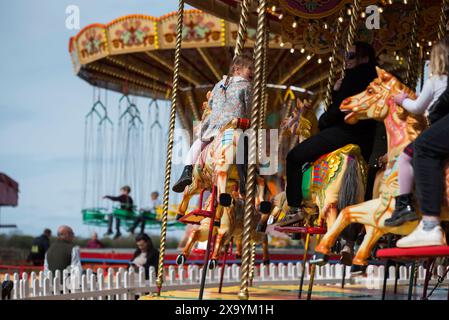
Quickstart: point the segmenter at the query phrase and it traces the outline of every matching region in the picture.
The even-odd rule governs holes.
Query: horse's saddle
[[[359,146],[354,144],[349,144],[332,152],[324,155],[317,159],[315,162],[307,163],[302,168],[303,173],[302,186],[303,200],[313,200],[312,195],[315,191],[325,189],[336,177],[342,168],[344,158],[343,155],[353,154],[358,159],[362,159]]]
[[[225,131],[229,129],[240,129],[244,131],[250,127],[250,120],[246,118],[237,118],[228,122],[224,127],[219,130],[219,132],[214,139],[209,143],[212,144],[216,138],[222,139],[222,143],[226,143],[226,141],[229,141],[230,137],[227,135]],[[207,154],[207,149],[209,148],[204,148],[201,152],[197,163],[200,167],[204,167],[204,166],[206,162]]]

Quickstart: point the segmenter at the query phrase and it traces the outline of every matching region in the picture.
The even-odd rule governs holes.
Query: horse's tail
[[[353,205],[359,202],[361,197],[362,197],[361,193],[364,192],[364,188],[362,179],[360,179],[361,174],[359,164],[356,158],[352,155],[348,155],[347,161],[347,165],[346,170],[344,174],[342,185],[339,192],[338,199],[338,210],[339,212],[343,209],[348,206]]]

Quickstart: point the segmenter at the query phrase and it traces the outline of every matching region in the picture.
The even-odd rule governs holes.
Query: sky
[[[0,172],[4,172],[18,182],[20,190],[18,208],[1,207],[0,224],[18,224],[17,230],[0,229],[0,233],[16,232],[34,235],[40,234],[44,228],[49,227],[55,234],[57,226],[64,224],[71,225],[77,235],[88,236],[93,229],[82,224],[81,212],[83,188],[82,180],[84,141],[84,117],[92,105],[92,87],[74,74],[68,48],[69,38],[79,31],[66,29],[66,8],[71,5],[79,6],[80,13],[80,28],[92,23],[106,23],[121,16],[131,14],[144,14],[159,16],[177,10],[177,0],[69,0],[15,0],[11,1],[0,1],[0,34],[3,42],[0,51]],[[153,150],[163,157],[153,166],[155,171],[162,172],[165,167],[165,149],[159,145]],[[167,131],[167,114],[170,107],[166,104],[161,107],[161,122]],[[118,94],[108,94],[109,108],[118,105]],[[138,106],[143,109],[149,102],[138,98]],[[176,176],[182,168],[175,167],[172,175]],[[160,181],[160,194],[164,183]],[[171,198],[176,203],[180,198]]]

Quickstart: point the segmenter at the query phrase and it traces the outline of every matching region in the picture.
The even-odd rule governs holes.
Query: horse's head
[[[343,101],[340,107],[340,110],[348,113],[345,119],[346,123],[355,124],[358,120],[371,119],[382,121],[389,114],[389,107],[393,101],[391,100],[394,95],[404,91],[412,98],[416,97],[413,91],[400,82],[398,79],[391,74],[377,67],[376,68],[378,77],[369,84],[366,90],[354,96],[348,98]]]
[[[290,135],[298,136],[300,141],[304,140],[315,134],[318,128],[318,124],[314,110],[310,101],[297,99],[296,106],[289,117],[285,119],[281,126],[289,136]]]

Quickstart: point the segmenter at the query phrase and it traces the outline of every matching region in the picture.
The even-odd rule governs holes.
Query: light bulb
[[[322,59],[320,57],[317,62],[319,63],[317,64],[321,64],[322,63]]]
[[[292,27],[295,28],[297,27],[297,22],[295,22],[297,21],[293,22]]]
[[[283,14],[281,13],[278,18],[279,18],[280,21],[283,17]]]
[[[328,29],[328,27],[327,23],[324,23],[324,29]]]
[[[305,49],[303,48],[301,48],[300,52],[303,53],[305,52]]]
[[[285,44],[282,42],[280,44],[281,47],[284,47]]]
[[[272,12],[275,12],[276,11],[276,7],[274,4],[271,9],[272,9]]]
[[[343,18],[341,17],[338,18],[339,22],[343,22]]]
[[[290,49],[290,53],[292,53],[293,54],[295,50],[296,49],[292,48]]]
[[[306,58],[308,59],[306,60],[310,60],[311,58],[311,56],[309,54]]]

